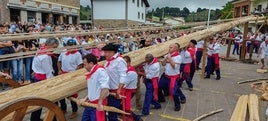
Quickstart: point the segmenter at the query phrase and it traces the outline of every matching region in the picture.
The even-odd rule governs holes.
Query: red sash
[[[132,94],[135,93],[136,90],[134,89],[126,89],[125,92],[126,99],[125,100],[125,108],[127,112],[130,112],[131,110],[131,102]]]
[[[175,85],[177,78],[181,77],[180,76],[179,73],[178,75],[172,76],[165,75],[166,77],[170,79],[169,92],[169,97],[172,98],[173,98],[174,90]]]
[[[153,92],[153,96],[154,98],[152,99],[157,100],[158,100],[158,77],[154,77],[156,78],[152,78],[152,82],[154,91]]]
[[[215,70],[218,70],[219,68],[219,63],[220,65],[219,58],[219,54],[217,53],[215,54],[212,55],[212,56],[214,59],[215,66]]]
[[[197,48],[197,51],[203,51],[203,48]]]
[[[113,57],[109,59],[107,59],[107,65],[104,67],[108,67],[110,65],[111,61],[112,61],[118,58],[119,57],[123,57],[119,54],[115,57]]]
[[[41,81],[46,79],[46,74],[34,73],[34,75],[36,79]]]
[[[190,69],[191,63],[188,63],[184,64],[184,73],[190,73]]]
[[[91,78],[92,75],[100,68],[105,68],[101,66],[102,65],[96,64],[89,73],[86,74],[86,79],[87,81],[90,77]]]
[[[64,54],[68,56],[69,55],[74,54],[78,52],[78,50],[74,50],[72,51],[68,51]]]
[[[99,121],[105,121],[106,119],[105,120],[106,115],[105,117],[105,111],[97,111],[96,109],[96,120]],[[96,100],[92,101],[88,101],[89,103],[98,104],[98,101],[100,100]],[[106,106],[108,102],[106,98],[105,101],[104,99],[102,104],[105,106]]]

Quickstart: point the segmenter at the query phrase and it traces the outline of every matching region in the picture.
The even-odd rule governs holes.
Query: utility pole
[[[208,15],[207,28],[208,29],[210,25],[210,19],[211,9],[209,7]]]
[[[162,17],[163,26],[165,22],[164,20],[164,16],[165,12],[164,9],[166,8],[163,8]]]
[[[89,0],[91,1],[91,27],[93,31],[95,25],[94,24],[94,11],[93,0]]]

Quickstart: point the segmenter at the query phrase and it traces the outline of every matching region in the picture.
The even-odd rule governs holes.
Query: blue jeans
[[[32,70],[31,72],[31,67],[33,59],[33,57],[28,57],[30,58],[26,58],[25,61],[25,77],[24,75],[25,79],[26,80],[28,81],[31,80],[31,74]]]
[[[159,102],[153,99],[153,94],[154,90],[152,82],[152,80],[146,79],[145,79],[144,83],[146,87],[145,97],[143,106],[142,113],[144,115],[149,115],[150,104],[154,105],[154,107],[158,109],[162,107],[161,106]]]
[[[23,59],[16,59],[11,61],[12,63],[12,74],[13,80],[17,81],[21,81],[23,70]]]
[[[197,69],[201,68],[198,66],[200,65],[203,53],[203,51],[196,51],[196,69]]]

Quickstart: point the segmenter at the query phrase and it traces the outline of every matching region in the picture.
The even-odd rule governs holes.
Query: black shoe
[[[217,77],[216,80],[220,80],[221,78],[222,77]]]
[[[154,107],[154,109],[161,109],[161,105],[160,107]]]
[[[180,111],[182,109],[180,108],[175,108],[174,111]]]
[[[186,103],[186,99],[180,101],[181,104],[185,104]]]
[[[205,79],[209,79],[210,77],[211,76],[206,76]]]
[[[193,88],[189,88],[189,91],[193,91]]]
[[[215,75],[213,71],[212,75]]]

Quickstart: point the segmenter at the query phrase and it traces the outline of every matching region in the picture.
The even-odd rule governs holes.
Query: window
[[[133,3],[135,3],[135,0],[132,0]]]
[[[139,7],[139,4],[140,0],[137,0],[137,7]]]
[[[143,0],[141,0],[141,6],[142,8],[144,3]]]
[[[144,13],[142,13],[142,20],[144,20]]]
[[[140,19],[140,12],[138,12],[138,19]]]

